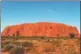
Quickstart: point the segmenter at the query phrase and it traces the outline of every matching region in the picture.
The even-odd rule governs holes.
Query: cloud
[[[56,9],[48,9],[48,11],[52,12],[56,12]]]

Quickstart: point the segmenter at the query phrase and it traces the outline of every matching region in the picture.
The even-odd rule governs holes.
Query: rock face
[[[70,32],[71,33],[74,33],[75,35],[75,37],[79,37],[80,36],[78,31],[76,27],[71,26],[59,23],[55,23],[45,22],[39,22],[35,23],[26,23],[18,25],[9,26],[4,29],[2,33],[2,36],[42,36],[51,37],[55,37],[59,36],[62,37],[60,36],[65,37],[69,37]]]

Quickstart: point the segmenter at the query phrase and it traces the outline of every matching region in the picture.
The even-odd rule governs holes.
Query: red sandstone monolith
[[[64,37],[69,37],[70,32],[71,33],[74,33],[75,35],[75,37],[80,37],[79,33],[76,27],[71,26],[59,23],[55,23],[43,22],[39,22],[37,23],[28,23],[17,25],[9,26],[4,29],[2,33],[2,36],[40,36],[53,37],[59,37],[57,36]]]

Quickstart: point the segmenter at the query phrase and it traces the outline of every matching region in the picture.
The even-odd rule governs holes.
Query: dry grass
[[[49,38],[42,39],[38,40],[40,39],[36,40],[38,39],[35,40],[35,37],[34,39],[30,40],[32,39],[25,39],[21,40],[21,39],[9,41],[9,43],[17,45],[15,44],[19,44],[16,46],[20,45],[18,46],[23,46],[25,50],[24,51],[25,53],[24,54],[80,54],[80,40],[77,38],[69,39],[71,38],[51,38],[53,39]],[[22,44],[25,43],[28,44],[32,44],[30,47],[25,45],[25,48]],[[4,51],[4,53],[2,51],[2,54],[4,54],[5,53],[5,54],[9,54],[10,53],[6,53]],[[3,45],[3,42],[7,41],[5,39],[2,43],[3,46],[7,45],[4,43],[6,45]],[[48,41],[48,39],[49,39],[49,40]],[[26,43],[26,42],[27,42],[28,43]],[[8,44],[8,43],[7,42],[7,44]],[[9,52],[9,51],[8,50],[8,52]],[[41,52],[42,52],[43,53],[41,53]]]

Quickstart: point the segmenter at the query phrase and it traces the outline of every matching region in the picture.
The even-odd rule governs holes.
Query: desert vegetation
[[[13,37],[9,36],[2,36],[2,39],[1,44],[2,42],[1,46],[2,50],[2,54],[80,54],[80,39],[79,38],[75,38],[74,35],[75,34],[70,34],[70,37],[59,37],[55,38],[49,37],[42,37],[44,36],[38,37],[35,36],[31,37],[25,37],[21,36],[15,37],[11,36]]]

